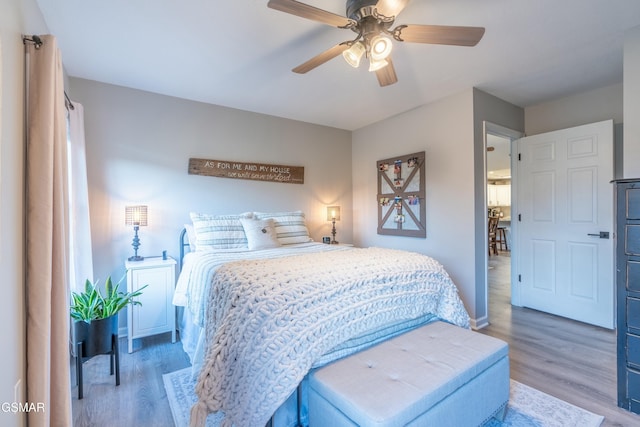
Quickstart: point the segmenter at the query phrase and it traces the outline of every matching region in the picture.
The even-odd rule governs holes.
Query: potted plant
[[[146,285],[135,291],[126,293],[119,290],[120,281],[114,284],[110,276],[105,283],[106,296],[102,294],[97,283],[92,283],[88,278],[85,283],[85,288],[83,292],[72,292],[72,301],[70,309],[71,316],[74,321],[74,327],[76,343],[83,342],[81,357],[91,357],[98,354],[104,354],[110,352],[112,348],[112,336],[117,336],[118,328],[118,312],[130,304],[135,305],[142,304],[134,298],[141,295]]]

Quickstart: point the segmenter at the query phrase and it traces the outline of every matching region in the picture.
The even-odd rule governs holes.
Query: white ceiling
[[[484,37],[476,47],[459,47],[396,42],[392,55],[399,82],[384,88],[379,87],[375,75],[364,68],[352,69],[340,56],[304,75],[292,74],[291,69],[337,43],[355,38],[352,31],[332,27],[267,8],[267,0],[112,0],[99,2],[83,0],[37,0],[49,29],[57,38],[68,75],[167,95],[351,130],[355,129],[472,87],[476,87],[507,101],[523,107],[622,81],[624,31],[640,24],[640,0],[413,0],[396,19],[396,24],[423,24],[481,26],[487,28]],[[305,3],[342,15],[345,9],[345,0],[306,0]]]

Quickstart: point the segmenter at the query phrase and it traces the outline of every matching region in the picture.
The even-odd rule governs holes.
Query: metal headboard
[[[181,271],[185,254],[189,252],[190,250],[190,245],[188,237],[186,228],[183,228],[180,233],[179,248],[180,257],[179,260],[179,270]]]

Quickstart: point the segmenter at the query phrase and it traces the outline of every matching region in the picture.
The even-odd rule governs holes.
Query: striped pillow
[[[270,213],[254,212],[255,217],[258,219],[262,219],[273,218],[276,232],[276,236],[281,245],[286,245],[291,244],[311,242],[312,240],[310,236],[306,225],[304,212],[300,211],[296,211],[292,212],[280,212]]]
[[[252,212],[238,215],[212,215],[192,212],[190,215],[193,224],[196,237],[196,245],[197,251],[216,249],[248,248],[248,242],[240,218],[249,218],[253,216]]]

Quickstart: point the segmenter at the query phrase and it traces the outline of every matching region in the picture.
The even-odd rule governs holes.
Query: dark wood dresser
[[[625,179],[613,181],[616,187],[616,229],[617,233],[616,256],[617,327],[618,395],[618,406],[636,413],[640,413],[640,179]]]

